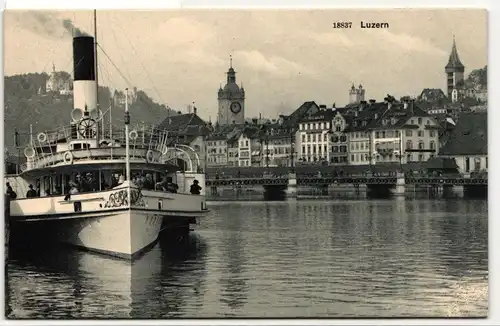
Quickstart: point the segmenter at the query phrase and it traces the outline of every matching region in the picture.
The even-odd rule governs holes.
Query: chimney
[[[322,104],[320,106],[319,104],[320,111],[322,111],[326,110],[326,105]]]
[[[194,105],[193,110],[193,112],[196,116],[197,114],[197,109]]]
[[[83,114],[86,107],[90,115],[93,111],[97,111],[97,89],[95,74],[94,40],[94,38],[90,36],[79,36],[73,38],[73,68],[74,72],[73,93],[73,106],[74,108],[71,115],[74,120],[80,120]]]
[[[370,98],[369,103],[372,104],[376,103],[376,100],[375,99],[371,99]]]

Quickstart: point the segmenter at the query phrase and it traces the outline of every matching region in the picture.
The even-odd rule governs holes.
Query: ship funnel
[[[95,68],[94,38],[90,36],[79,36],[73,38],[73,67],[74,73],[73,92],[74,108],[71,115],[73,121],[78,121],[84,117],[94,117],[97,112],[97,96]]]

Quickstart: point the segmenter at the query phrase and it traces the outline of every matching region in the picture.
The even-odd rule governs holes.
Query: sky
[[[366,91],[365,99],[383,100],[387,93],[398,98],[405,95],[416,96],[425,88],[445,88],[446,80],[444,70],[455,37],[460,59],[466,68],[466,74],[487,64],[487,11],[475,9],[402,10],[190,10],[140,11],[97,11],[97,36],[100,47],[98,54],[100,84],[119,89],[136,87],[144,90],[158,102],[185,112],[188,105],[194,102],[202,118],[215,120],[217,113],[217,90],[225,84],[231,54],[238,84],[243,83],[246,93],[245,108],[247,117],[262,115],[273,118],[281,114],[289,114],[304,102],[313,100],[318,104],[342,106],[348,103],[348,94],[351,84],[362,84]],[[72,72],[72,53],[71,33],[67,29],[69,20],[75,27],[94,35],[93,11],[5,11],[4,22],[5,60],[4,67],[6,75],[33,72],[51,72],[53,63],[57,69]],[[360,22],[389,22],[388,29],[360,29]],[[332,22],[352,22],[351,29],[335,29]]]

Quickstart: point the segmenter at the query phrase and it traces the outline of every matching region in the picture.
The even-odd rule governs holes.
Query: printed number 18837
[[[333,28],[351,28],[352,26],[352,22],[333,22]]]

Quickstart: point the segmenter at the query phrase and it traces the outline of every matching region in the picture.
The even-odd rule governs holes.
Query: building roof
[[[349,124],[345,131],[346,132],[364,131],[382,129],[400,129],[406,126],[409,119],[413,117],[430,117],[430,115],[421,109],[413,102],[408,103],[407,107],[402,103],[392,102],[390,108],[388,102],[377,102],[375,103],[371,103],[361,104],[357,107],[350,107],[348,111],[344,111],[344,117]]]
[[[319,106],[313,101],[307,101],[309,102],[305,102],[297,109],[285,119],[287,121],[285,121],[287,125],[296,126],[299,121],[305,116],[308,114],[311,114],[316,112],[319,111]]]
[[[174,116],[170,116],[164,119],[158,126],[159,130],[160,129],[171,131],[177,131],[181,133],[193,135],[198,135],[207,134],[209,131],[209,126],[195,113],[190,113],[188,114],[182,114]]]
[[[455,40],[455,38],[453,38],[453,44],[451,52],[449,58],[448,62],[445,68],[447,72],[450,71],[454,71],[458,70],[463,72],[464,70],[464,66],[461,62],[459,58]]]
[[[455,127],[451,133],[448,142],[441,148],[440,155],[454,156],[477,155],[487,155],[488,151],[487,134],[487,113],[483,112],[461,113]]]
[[[419,99],[425,99],[426,101],[430,101],[432,101],[431,102],[448,99],[444,93],[441,89],[437,88],[424,88],[421,93],[419,97]]]

